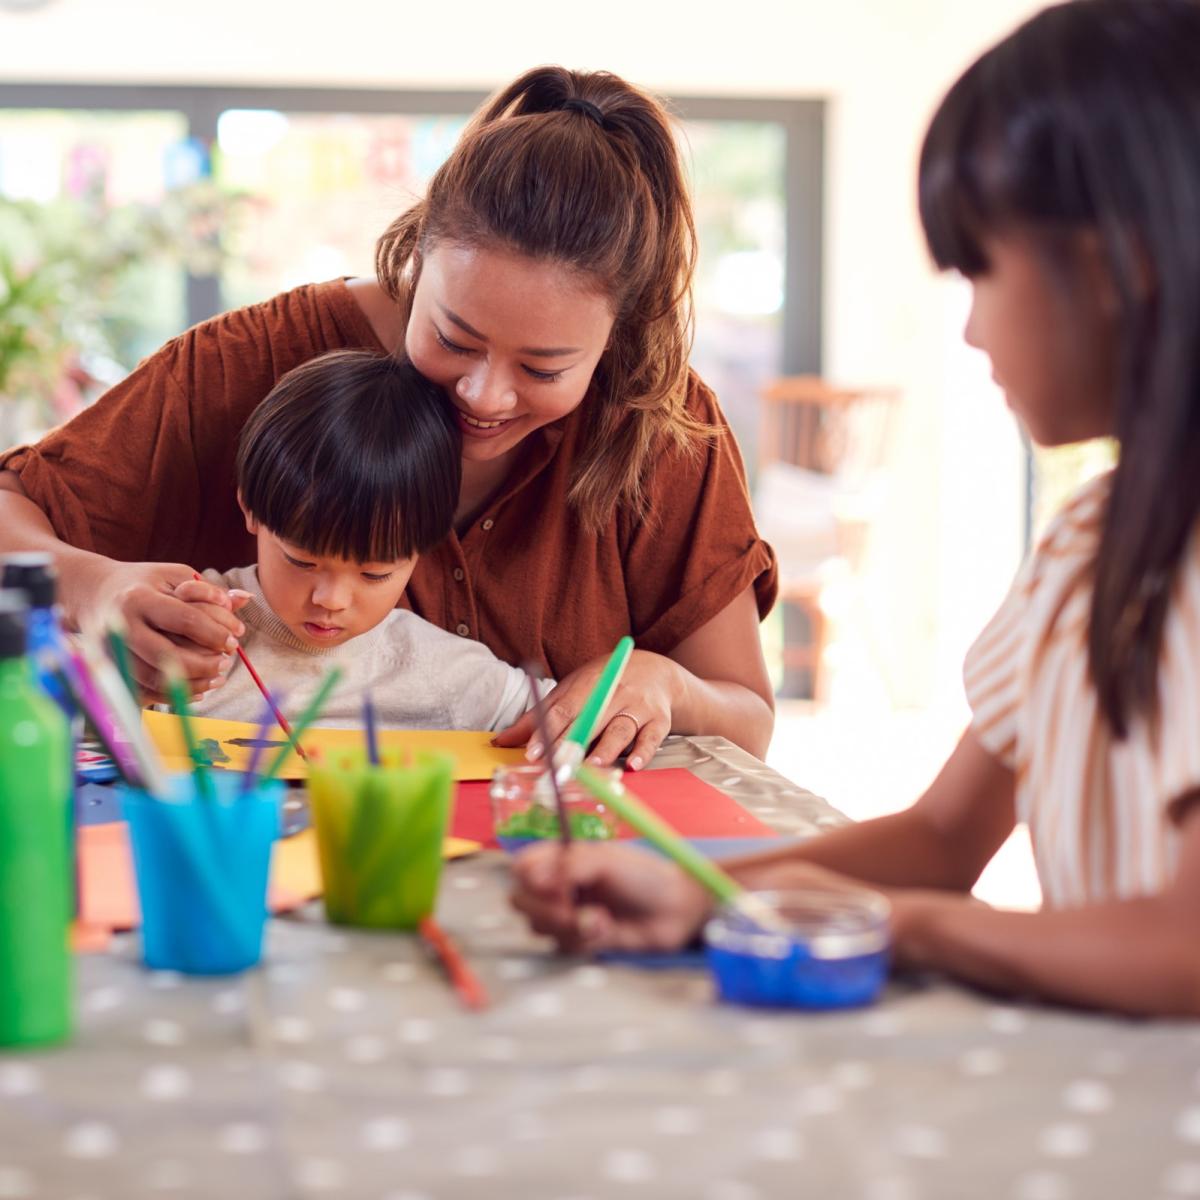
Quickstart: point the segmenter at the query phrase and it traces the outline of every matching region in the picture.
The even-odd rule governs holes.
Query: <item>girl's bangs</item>
[[[990,265],[982,243],[989,232],[1001,225],[1008,205],[1002,197],[1003,186],[997,172],[996,139],[989,130],[992,122],[985,118],[978,70],[969,70],[948,93],[933,118],[922,147],[919,169],[918,197],[920,218],[931,255],[939,270],[955,270],[969,278],[985,273]]]

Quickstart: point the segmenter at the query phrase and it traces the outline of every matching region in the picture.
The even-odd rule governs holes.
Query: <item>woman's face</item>
[[[562,266],[501,250],[475,248],[444,241],[424,255],[406,335],[407,354],[419,372],[445,389],[454,406],[462,435],[464,460],[482,462],[501,458],[533,431],[568,414],[581,403],[613,327],[613,315],[608,300]]]
[[[1111,288],[1089,246],[1077,246],[1072,262],[1057,271],[1048,266],[1030,241],[1016,236],[987,238],[984,246],[990,265],[988,271],[972,279],[973,301],[964,336],[967,343],[986,352],[991,362],[993,378],[1004,391],[1008,404],[1037,443],[1052,447],[1112,433],[1117,332],[1111,304],[1105,300]]]

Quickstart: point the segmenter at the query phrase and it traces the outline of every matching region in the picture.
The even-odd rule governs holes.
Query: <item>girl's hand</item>
[[[182,564],[114,562],[99,580],[90,609],[92,615],[100,619],[116,612],[127,630],[133,674],[148,703],[164,699],[160,664],[169,656],[179,662],[195,695],[218,685],[245,629],[234,613],[235,603],[227,589],[195,579],[192,568]]]
[[[524,849],[513,861],[513,887],[509,903],[526,916],[534,931],[553,937],[563,951],[588,954],[605,949],[632,951],[662,951],[676,949],[690,942],[701,928],[712,906],[708,894],[680,869],[655,854],[634,847],[576,841],[564,849],[557,843],[545,843]]]
[[[597,727],[597,740],[588,761],[603,766],[611,765],[623,752],[628,754],[627,766],[631,771],[643,768],[652,758],[672,727],[672,714],[682,688],[682,667],[663,655],[633,650],[623,677]],[[545,697],[548,734],[557,745],[583,707],[608,659],[600,657],[568,675]],[[529,742],[527,757],[535,761],[546,752],[538,739],[532,712],[527,712],[515,723],[495,736],[496,746],[518,746]]]

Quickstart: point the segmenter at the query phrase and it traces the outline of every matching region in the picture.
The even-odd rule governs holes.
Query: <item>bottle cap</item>
[[[7,554],[1,560],[0,587],[22,590],[28,594],[30,608],[50,608],[56,603],[57,577],[51,555],[41,552]]]
[[[0,659],[10,659],[24,656],[27,645],[27,618],[29,603],[26,592],[3,588],[0,592]]]

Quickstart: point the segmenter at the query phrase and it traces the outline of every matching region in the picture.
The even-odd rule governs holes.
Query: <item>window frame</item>
[[[821,374],[823,329],[823,260],[826,102],[820,99],[684,95],[664,97],[679,120],[765,121],[784,127],[785,270],[779,371],[783,374]],[[157,111],[181,113],[186,119],[188,136],[209,145],[215,141],[219,115],[228,109],[264,109],[298,113],[426,115],[470,115],[490,95],[484,90],[312,88],[189,85],[127,85],[56,83],[0,84],[0,109],[76,109],[88,111]],[[187,275],[186,314],[189,326],[224,311],[218,276]]]

